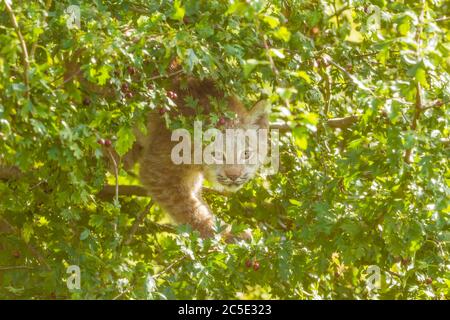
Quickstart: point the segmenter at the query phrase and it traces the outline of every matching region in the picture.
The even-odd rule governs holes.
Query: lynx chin
[[[210,157],[207,161],[197,161],[196,148],[191,144],[184,148],[184,156],[195,161],[178,163],[173,158],[173,152],[177,150],[178,139],[173,139],[173,132],[167,128],[164,118],[157,112],[151,112],[148,117],[146,135],[136,129],[137,140],[131,151],[123,157],[124,167],[129,169],[137,160],[140,168],[139,176],[142,183],[153,199],[179,223],[187,223],[200,232],[202,237],[210,237],[214,235],[215,225],[215,218],[209,207],[203,199],[201,193],[204,179],[208,180],[216,189],[234,192],[254,177],[263,162],[260,148],[249,142],[252,138],[238,140],[237,148],[229,148],[228,138],[226,139],[222,149],[216,145],[212,146],[208,153]],[[227,131],[238,132],[253,132],[257,137],[261,130],[267,130],[269,126],[269,104],[265,101],[260,101],[248,110],[236,97],[226,95],[218,89],[214,82],[207,80],[188,79],[184,81],[175,79],[171,90],[177,93],[174,100],[177,106],[176,111],[171,111],[171,115],[181,115],[189,119],[200,113],[207,116],[212,110],[211,99],[219,99],[226,102],[226,111],[236,115],[231,119],[224,119],[220,124],[216,125],[216,130],[227,136]],[[198,103],[196,110],[186,105],[184,100],[188,96],[195,99]],[[228,239],[232,238],[230,233],[231,227],[227,226],[222,234]],[[249,231],[239,237],[247,238],[251,236]]]

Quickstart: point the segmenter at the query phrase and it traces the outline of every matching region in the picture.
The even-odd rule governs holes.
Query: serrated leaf
[[[287,42],[289,41],[291,37],[291,33],[290,32],[286,27],[282,26],[275,32],[274,31],[274,36],[279,39],[284,40],[282,41]]]
[[[179,0],[175,0],[174,5],[173,4],[174,11],[171,17],[175,20],[182,21],[185,15],[185,9],[181,4]]]
[[[120,128],[117,134],[117,141],[115,145],[115,149],[119,155],[123,156],[127,151],[131,149],[132,146],[136,139],[136,138],[131,127],[126,126],[121,128]]]

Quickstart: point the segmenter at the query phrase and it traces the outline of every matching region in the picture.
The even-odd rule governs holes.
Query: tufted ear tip
[[[248,122],[259,126],[262,128],[268,128],[269,124],[269,116],[271,107],[269,101],[267,100],[261,100],[255,103],[255,104],[250,110],[248,114]]]

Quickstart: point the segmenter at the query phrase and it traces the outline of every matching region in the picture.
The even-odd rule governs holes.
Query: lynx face
[[[242,140],[242,136],[238,136],[245,130],[252,130],[257,137],[260,129],[268,129],[268,105],[266,101],[260,101],[248,112],[238,115],[237,119],[230,121],[225,125],[224,132],[228,129],[233,129],[233,135],[228,137],[224,134],[225,139],[222,150],[213,152],[214,163],[204,166],[204,174],[206,179],[218,190],[232,192],[236,191],[255,176],[256,173],[263,163],[265,157],[258,148],[258,144],[252,143],[246,139]],[[231,139],[243,141],[242,144],[238,144],[227,153],[226,146]]]

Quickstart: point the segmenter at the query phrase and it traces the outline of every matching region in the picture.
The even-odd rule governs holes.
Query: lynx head
[[[210,152],[212,159],[208,164],[204,165],[204,171],[205,177],[216,189],[233,192],[239,189],[248,181],[254,177],[258,169],[263,163],[265,156],[264,148],[260,148],[261,142],[267,146],[267,132],[269,125],[269,103],[264,100],[258,102],[248,111],[243,107],[241,103],[234,98],[230,99],[230,107],[237,115],[234,119],[226,120],[223,126],[217,129],[222,133],[222,139],[216,138]],[[266,141],[261,141],[263,136]]]

